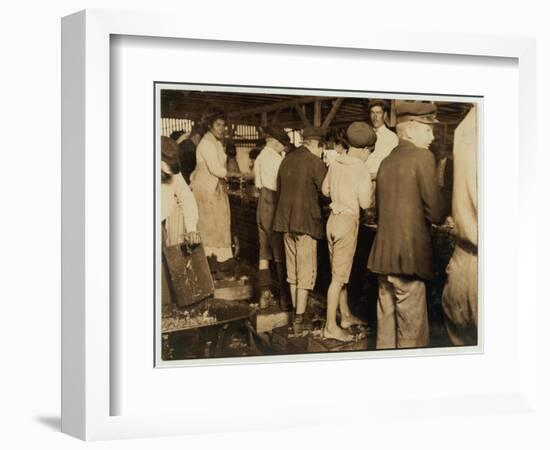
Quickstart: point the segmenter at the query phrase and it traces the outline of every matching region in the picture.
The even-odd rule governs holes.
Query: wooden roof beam
[[[344,99],[342,98],[337,98],[333,103],[332,107],[322,124],[322,128],[327,128],[330,124],[336,115],[339,109],[342,104]]]
[[[307,127],[311,126],[309,121],[304,110],[305,109],[304,105],[296,105],[295,108],[297,112],[305,127]]]
[[[234,118],[265,112],[269,112],[276,111],[282,109],[292,108],[297,106],[306,104],[311,103],[317,101],[330,100],[335,98],[333,97],[320,97],[311,96],[307,97],[304,97],[293,100],[286,101],[260,107],[256,107],[244,109],[240,111],[230,112],[228,117]]]

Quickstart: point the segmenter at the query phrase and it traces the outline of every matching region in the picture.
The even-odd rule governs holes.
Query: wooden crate
[[[214,298],[222,300],[231,301],[248,300],[252,298],[253,294],[253,288],[249,278],[239,278],[241,279],[229,280],[226,279],[222,280],[218,280],[214,282]]]
[[[290,323],[291,317],[291,312],[283,311],[282,312],[278,306],[271,306],[263,310],[258,310],[256,314],[254,324],[257,333],[268,332],[281,327],[286,327]]]

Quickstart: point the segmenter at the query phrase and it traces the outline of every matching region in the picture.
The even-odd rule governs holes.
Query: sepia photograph
[[[354,352],[366,355],[389,349],[394,357],[407,350],[440,349],[446,352],[480,351],[481,338],[478,249],[480,234],[478,215],[480,148],[483,99],[479,97],[213,85],[157,82],[155,86],[155,140],[154,144],[155,200],[155,318],[156,366],[168,366],[193,360],[207,361],[285,355],[333,355]]]

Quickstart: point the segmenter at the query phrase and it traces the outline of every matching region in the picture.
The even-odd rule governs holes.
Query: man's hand
[[[232,239],[233,255],[236,259],[239,255],[240,251],[240,243],[237,235],[232,235]]]
[[[252,172],[249,172],[242,174],[242,179],[245,181],[249,181],[254,179],[254,173]]]

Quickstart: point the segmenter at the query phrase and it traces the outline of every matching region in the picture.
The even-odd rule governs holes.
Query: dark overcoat
[[[381,164],[377,176],[376,196],[378,227],[375,239],[369,256],[368,267],[374,273],[416,277],[427,280],[433,278],[433,268],[430,224],[442,224],[449,211],[437,182],[435,160],[430,150],[418,148],[409,141],[400,140],[399,144]]]
[[[325,165],[320,158],[316,156],[304,145],[286,155],[279,168],[278,179],[278,197],[273,226],[274,231],[285,232],[290,232],[309,235],[316,239],[321,239],[324,235],[324,225],[321,213],[320,200],[322,184],[327,171]]]

